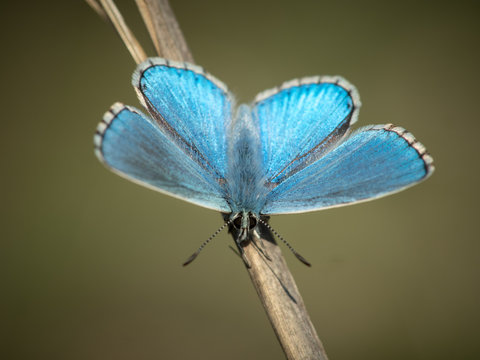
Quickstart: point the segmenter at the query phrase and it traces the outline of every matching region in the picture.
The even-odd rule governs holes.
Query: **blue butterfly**
[[[261,222],[268,227],[262,216],[312,211],[351,204],[374,199],[402,190],[428,177],[434,171],[433,160],[423,145],[404,129],[390,124],[363,127],[352,132],[349,127],[357,121],[360,103],[356,88],[341,77],[310,77],[289,81],[278,87],[258,94],[252,104],[236,106],[234,98],[225,85],[198,66],[170,61],[160,58],[150,58],[138,66],[133,75],[132,83],[143,106],[147,109],[149,117],[135,108],[115,102],[98,126],[94,139],[96,156],[108,167],[116,173],[136,183],[201,206],[229,214],[225,226],[230,225],[238,231],[237,246],[249,240]],[[187,262],[192,261],[204,245]]]

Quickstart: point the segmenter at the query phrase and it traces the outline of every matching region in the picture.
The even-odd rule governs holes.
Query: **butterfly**
[[[350,127],[357,121],[360,104],[359,96],[355,87],[340,76],[318,76],[292,80],[276,88],[259,93],[252,103],[236,105],[234,97],[223,83],[196,65],[171,61],[160,58],[149,58],[137,67],[132,78],[132,83],[140,101],[149,114],[117,102],[105,114],[94,136],[95,154],[105,165],[119,175],[141,185],[195,204],[227,214],[227,221],[219,231],[228,224],[237,230],[237,246],[249,240],[261,223],[270,228],[263,218],[270,215],[307,212],[367,201],[400,191],[427,178],[434,171],[433,160],[422,144],[403,128],[391,124],[367,126],[351,131]],[[186,263],[192,262],[209,239]]]

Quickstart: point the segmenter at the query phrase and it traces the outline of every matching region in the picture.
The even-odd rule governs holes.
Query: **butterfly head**
[[[232,213],[230,218],[233,227],[238,233],[237,240],[236,240],[239,245],[247,241],[249,241],[250,237],[249,235],[254,231],[258,224],[258,216],[252,212],[240,211],[242,212]]]

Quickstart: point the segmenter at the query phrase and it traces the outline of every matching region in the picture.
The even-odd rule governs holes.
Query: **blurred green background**
[[[1,73],[1,215],[0,219],[1,337],[0,358],[12,359],[282,359],[282,353],[242,263],[228,247],[233,241],[223,232],[190,267],[182,268],[180,264],[223,222],[218,214],[139,187],[107,171],[93,155],[92,137],[98,120],[115,100],[139,106],[129,80],[135,65],[117,35],[82,1],[55,1],[43,2],[4,2],[0,5]],[[283,249],[315,325],[331,359],[479,359],[479,287],[480,249],[478,232],[479,168],[479,10],[474,1],[435,2],[427,1],[216,1],[172,0],[172,4],[197,63],[228,84],[242,101],[248,101],[259,91],[296,77],[321,74],[341,74],[357,86],[363,102],[358,125],[393,122],[410,130],[431,151],[437,170],[429,180],[402,193],[373,202],[321,212],[273,217],[271,224],[315,265],[308,269]],[[139,16],[131,0],[117,3],[147,49],[153,54]]]

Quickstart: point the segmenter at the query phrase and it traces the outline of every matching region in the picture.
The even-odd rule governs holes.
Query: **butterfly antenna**
[[[201,245],[197,250],[197,251],[190,256],[183,264],[183,266],[186,266],[192,262],[199,254],[208,243],[214,238],[227,226],[231,223],[231,220],[229,220],[226,222],[218,229],[204,242]]]
[[[311,264],[302,256],[277,232],[267,223],[261,219],[258,219],[258,221],[268,228],[272,233],[284,243],[291,252],[295,255],[297,259],[307,266],[311,267]]]

